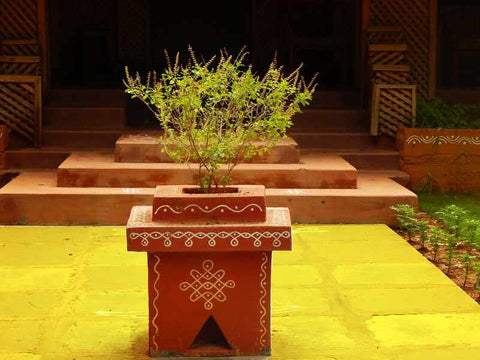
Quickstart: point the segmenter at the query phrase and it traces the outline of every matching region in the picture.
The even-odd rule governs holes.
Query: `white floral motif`
[[[264,240],[268,239],[272,239],[272,245],[277,248],[282,245],[281,239],[288,239],[291,235],[289,231],[279,232],[241,232],[235,231],[231,232],[223,231],[217,233],[215,232],[195,232],[185,231],[187,232],[178,231],[173,233],[167,232],[151,231],[153,232],[131,233],[130,235],[130,239],[135,240],[140,238],[142,246],[147,247],[151,240],[164,240],[164,246],[168,248],[172,245],[172,239],[185,239],[184,244],[187,247],[192,247],[194,244],[194,240],[207,240],[208,246],[215,247],[217,243],[217,240],[230,239],[230,246],[237,247],[240,239],[249,240],[253,240],[253,246],[258,248],[258,247],[262,246]]]
[[[190,209],[191,212],[193,212],[197,209],[204,213],[211,213],[219,209],[222,213],[226,210],[235,213],[241,213],[248,209],[253,212],[257,208],[260,212],[264,212],[261,206],[257,204],[252,203],[247,205],[241,209],[238,209],[238,206],[235,206],[235,208],[231,208],[230,206],[222,204],[214,207],[210,209],[208,206],[202,207],[196,204],[191,204],[182,209],[176,210],[169,205],[161,205],[155,210],[155,214],[161,211],[165,212],[170,211],[178,215],[183,213]]]
[[[189,298],[192,303],[200,300],[204,301],[204,308],[207,310],[211,310],[214,306],[213,301],[225,302],[228,299],[224,292],[224,288],[234,288],[236,283],[232,280],[223,281],[225,274],[225,270],[222,269],[212,272],[215,263],[211,260],[205,260],[202,265],[203,272],[193,269],[190,271],[190,275],[193,279],[192,283],[187,281],[180,283],[179,287],[181,291],[186,291],[191,290],[192,292]]]
[[[260,348],[264,348],[266,344],[265,339],[266,334],[267,330],[265,324],[266,320],[265,319],[267,313],[265,305],[265,301],[267,293],[266,288],[266,281],[267,275],[266,270],[267,268],[268,258],[266,254],[262,252],[262,262],[260,266],[260,289],[261,287],[260,293],[261,295],[259,301],[260,309],[261,307],[260,314]]]
[[[424,136],[412,135],[407,138],[406,143],[409,144],[415,144],[419,143],[430,144],[438,144],[440,145],[445,144],[460,145],[458,144],[465,145],[469,144],[474,145],[480,145],[480,137],[453,136]]]

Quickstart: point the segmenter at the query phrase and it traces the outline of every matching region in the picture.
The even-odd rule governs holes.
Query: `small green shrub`
[[[465,287],[469,278],[471,274],[474,269],[475,264],[476,256],[475,256],[468,254],[460,254],[459,257],[462,267],[464,271],[464,278],[463,287]]]
[[[438,254],[441,246],[445,245],[445,241],[447,238],[448,234],[442,229],[436,226],[432,225],[430,225],[428,231],[428,242],[431,247],[432,247],[433,257],[433,261],[436,262],[438,258]]]
[[[480,105],[450,104],[439,98],[437,98],[430,101],[419,99],[417,105],[417,116],[416,127],[422,128],[463,129],[461,128],[480,129]]]
[[[460,231],[462,223],[466,220],[468,213],[467,211],[460,207],[452,204],[453,205],[448,205],[443,208],[439,211],[435,213],[435,214],[454,235],[455,237],[460,238]]]
[[[469,254],[473,254],[472,253],[474,249],[480,250],[480,220],[472,219],[465,219],[461,225],[460,230],[460,234],[462,239],[465,243]]]
[[[428,221],[421,220],[417,220],[416,227],[416,229],[420,236],[420,239],[421,249],[425,249],[425,247],[428,241],[428,235],[429,225]]]
[[[408,237],[409,241],[411,241],[413,236],[417,233],[419,229],[418,225],[417,214],[415,208],[410,205],[406,204],[401,204],[389,207],[396,213],[397,220],[399,221],[401,227],[406,233]]]
[[[451,274],[450,273],[454,257],[455,257],[458,244],[457,237],[450,233],[446,232],[445,242],[446,248],[447,272],[447,275]]]
[[[283,69],[274,60],[264,76],[257,75],[250,66],[244,63],[247,52],[243,49],[235,58],[225,51],[207,61],[199,60],[193,50],[189,47],[190,57],[187,65],[181,65],[178,53],[173,64],[166,52],[168,68],[159,76],[153,72],[144,83],[139,75],[131,76],[126,68],[126,92],[134,98],[140,99],[155,115],[164,130],[164,149],[175,162],[195,165],[200,188],[206,192],[213,192],[219,186],[229,185],[231,172],[238,163],[269,151],[278,140],[286,137],[286,131],[292,124],[291,117],[300,111],[300,107],[309,104],[315,87],[314,80],[307,84],[297,69],[290,74],[284,74]],[[225,164],[226,168],[221,171],[220,164]],[[261,147],[258,141],[264,141]]]

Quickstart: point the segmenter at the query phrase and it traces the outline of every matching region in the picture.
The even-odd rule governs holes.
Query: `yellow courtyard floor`
[[[439,271],[386,226],[304,226],[295,228],[294,252],[274,254],[272,323],[273,333],[273,359],[298,360],[360,360],[367,359],[444,360],[480,359],[480,307]],[[118,227],[0,227],[0,359],[147,359],[147,288],[146,255],[141,253],[126,253],[125,229]]]

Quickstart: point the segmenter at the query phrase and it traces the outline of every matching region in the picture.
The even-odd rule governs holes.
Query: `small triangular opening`
[[[220,328],[214,318],[211,315],[204,324],[193,342],[190,348],[195,349],[193,348],[213,347],[225,349],[232,349]]]

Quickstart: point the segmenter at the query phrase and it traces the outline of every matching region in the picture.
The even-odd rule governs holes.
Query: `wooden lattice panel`
[[[407,84],[411,83],[410,79],[410,75],[409,72],[399,72],[383,71],[373,72],[373,81],[377,84]]]
[[[367,28],[367,40],[368,44],[394,44],[405,43],[405,38],[402,27],[398,26],[381,26],[377,27],[373,27]]]
[[[372,135],[385,134],[396,138],[397,128],[401,125],[412,128],[415,124],[416,114],[416,85],[392,85],[376,84],[373,86],[372,97],[371,122],[371,131]]]
[[[26,139],[30,141],[36,146],[40,146],[41,108],[41,78],[38,76],[18,76],[0,75],[0,123],[7,125],[12,130]]]
[[[436,30],[432,24],[436,21],[432,17],[431,6],[436,5],[436,0],[370,0],[370,25],[375,27],[382,26],[401,26],[405,34],[405,39],[409,50],[407,55],[407,59],[412,68],[412,77],[414,81],[418,86],[418,92],[421,97],[428,98],[432,95],[431,81],[434,76],[434,69],[430,65],[432,53],[434,53],[434,43],[430,41],[433,37],[431,32]]]
[[[2,40],[0,46],[1,44],[0,51],[0,55],[5,56],[40,56],[40,47],[37,40]]]
[[[5,75],[27,75],[36,76],[40,74],[40,58],[36,56],[0,56],[0,74]]]
[[[37,0],[0,0],[0,39],[37,39]]]

